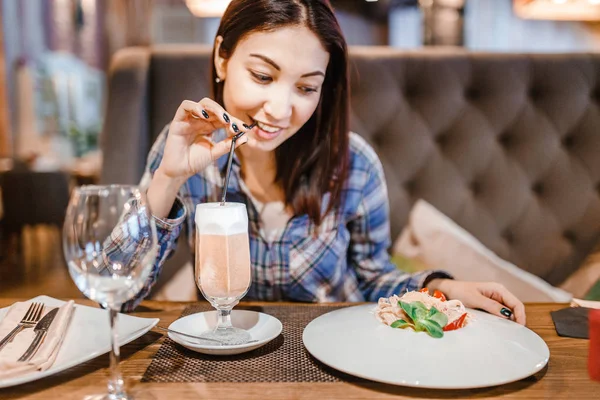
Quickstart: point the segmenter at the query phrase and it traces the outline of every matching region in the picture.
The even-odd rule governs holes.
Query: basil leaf
[[[412,320],[412,323],[402,320],[395,321],[391,326],[395,328],[398,327],[403,328],[411,326],[416,332],[425,331],[431,336],[435,338],[439,338],[443,337],[443,327],[447,325],[448,320],[446,315],[433,306],[430,310],[421,302],[417,301],[410,303],[399,301],[399,305]]]
[[[427,308],[421,301],[416,301],[411,303],[400,302],[401,307],[408,315],[411,319],[415,322],[421,319],[426,318],[429,312]]]
[[[437,322],[430,320],[422,320],[424,321],[420,321],[419,325],[427,331],[429,335],[435,338],[439,338],[443,337],[443,329]]]
[[[408,303],[400,301],[398,303],[399,305],[410,318],[413,318],[413,308],[412,303]]]
[[[412,303],[415,316],[419,319],[427,318],[429,311],[425,305],[421,302],[417,301]]]
[[[446,326],[448,322],[448,319],[446,315],[438,310],[437,308],[433,307],[429,310],[429,313],[427,319],[428,320],[436,322],[438,325],[442,327],[442,328]]]
[[[390,325],[393,328],[405,328],[410,326],[411,327],[414,325],[402,319],[400,319],[395,321]]]
[[[426,327],[421,323],[424,321],[416,321],[414,325],[414,330],[417,332],[426,331]]]

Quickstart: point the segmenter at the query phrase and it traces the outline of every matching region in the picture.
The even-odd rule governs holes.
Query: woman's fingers
[[[499,284],[492,283],[490,289],[489,287],[490,292],[485,294],[489,295],[490,298],[494,299],[500,303],[505,305],[512,314],[515,321],[520,324],[525,325],[526,321],[525,307],[521,301],[513,294],[507,289],[503,285]]]
[[[481,296],[478,302],[479,304],[478,308],[500,317],[504,318],[508,318],[512,317],[512,311],[508,310],[504,305],[499,303],[495,300],[490,299],[489,297]],[[507,309],[510,314],[505,313]]]
[[[512,319],[513,315],[512,311],[505,306],[507,305],[502,304],[497,301],[485,296],[486,295],[480,295],[481,297],[476,301],[477,307],[491,314],[498,316],[502,318]]]
[[[190,119],[201,120],[210,120],[210,116],[208,112],[203,108],[201,104],[190,100],[184,100],[179,107],[173,120],[182,121],[186,121]]]
[[[235,131],[231,128],[233,118],[229,116],[227,112],[217,103],[213,99],[205,98],[197,102],[186,100],[183,101],[177,111],[174,119],[178,121],[184,121],[190,123],[194,123],[207,122],[211,124],[211,129],[226,128],[230,137]],[[236,129],[238,126],[236,123]]]
[[[513,320],[520,324],[525,325],[526,321],[525,310],[523,303],[507,289],[503,285],[493,282],[477,283],[478,291],[481,296],[476,302],[475,308],[480,308],[495,315]]]
[[[228,114],[223,107],[213,100],[209,98],[204,98],[197,103],[209,116],[208,120],[214,121],[223,127],[231,124],[231,118]]]
[[[449,298],[461,300],[466,307],[482,309],[494,315],[516,321],[517,323],[525,325],[526,321],[525,308],[522,302],[501,284],[493,282],[469,282],[449,280],[440,280],[438,286],[441,291],[447,294]]]
[[[213,100],[208,98],[204,98],[199,103],[208,113],[211,119],[214,117],[223,128],[226,128],[228,136],[234,136],[248,130],[248,125],[242,120],[233,116],[225,111],[226,110]]]
[[[174,120],[181,121],[185,121],[192,129],[188,132],[194,135],[207,135],[212,133],[215,129],[224,128],[229,138],[233,137],[237,137],[236,147],[247,142],[248,138],[241,140],[252,127],[248,125],[243,121],[230,115],[223,107],[213,100],[209,98],[205,98],[197,102],[188,100],[184,100],[178,109]],[[232,141],[228,140],[218,145],[218,151],[211,150],[211,154],[213,158],[217,157],[228,152]],[[209,124],[202,129],[203,124]]]

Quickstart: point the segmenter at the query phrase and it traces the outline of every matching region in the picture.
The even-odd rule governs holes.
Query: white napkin
[[[74,302],[71,300],[61,306],[40,347],[32,358],[27,362],[21,362],[17,361],[27,349],[35,337],[35,333],[33,328],[24,329],[8,344],[0,352],[0,380],[14,377],[48,369],[53,363],[58,353],[63,340],[74,309]],[[0,323],[0,338],[4,338],[21,320],[30,306],[31,301],[19,302],[12,305]],[[42,317],[47,313],[55,307],[44,306]]]
[[[571,301],[570,306],[573,307],[583,307],[596,309],[600,309],[600,301],[595,301],[585,300],[574,298]]]

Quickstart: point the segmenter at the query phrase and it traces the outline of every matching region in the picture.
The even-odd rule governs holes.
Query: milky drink
[[[217,298],[242,297],[249,287],[250,277],[248,242],[248,235],[243,233],[233,235],[203,234],[197,234],[196,275],[199,285],[205,296]]]
[[[206,203],[197,205],[195,218],[196,224],[196,249],[195,274],[198,286],[203,294],[211,303],[228,304],[234,305],[248,290],[250,283],[250,258],[248,232],[248,222],[245,204],[239,203],[226,203],[222,206],[218,203]]]

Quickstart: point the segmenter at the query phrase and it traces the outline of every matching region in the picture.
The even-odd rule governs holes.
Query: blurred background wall
[[[59,153],[61,162],[70,162],[96,150],[104,109],[106,75],[111,57],[118,49],[128,46],[185,43],[212,43],[219,23],[219,17],[197,17],[191,11],[193,4],[204,0],[4,0],[1,8],[3,55],[1,68],[5,71],[0,82],[0,155],[14,155],[24,158],[34,158],[46,154]],[[572,21],[523,19],[515,14],[515,5],[519,0],[332,0],[349,45],[386,45],[406,49],[417,49],[423,46],[455,46],[478,51],[509,52],[568,52],[600,50],[600,23],[596,21]],[[49,156],[41,163],[49,168],[58,162]],[[559,2],[582,1],[594,2],[597,0],[563,0]],[[537,0],[542,1],[560,3],[554,0]]]

